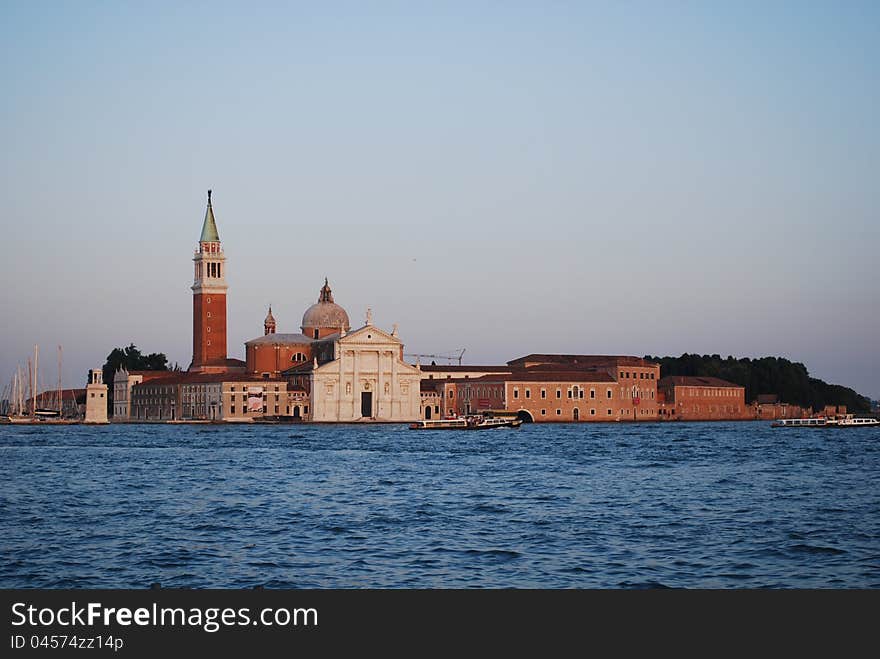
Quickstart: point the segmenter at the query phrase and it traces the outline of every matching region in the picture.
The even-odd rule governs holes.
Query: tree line
[[[113,378],[117,370],[123,368],[127,371],[139,370],[144,371],[169,371],[167,356],[163,353],[155,353],[143,354],[133,343],[126,347],[117,347],[110,352],[102,368],[104,383],[108,385],[108,410],[112,410],[113,394]],[[180,371],[180,367],[175,363],[170,370]]]
[[[645,356],[646,360],[661,364],[661,376],[693,376],[716,377],[745,387],[746,402],[752,402],[761,394],[777,394],[780,401],[820,410],[827,405],[845,405],[850,412],[870,412],[871,401],[850,388],[825,382],[810,376],[804,364],[777,357],[765,357],[753,359],[728,356],[725,360],[718,355],[701,355],[685,353],[679,357],[665,357]]]

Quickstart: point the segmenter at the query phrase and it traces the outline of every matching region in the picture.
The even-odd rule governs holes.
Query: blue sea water
[[[880,588],[880,431],[876,427],[847,430],[771,429],[768,423],[708,423],[535,425],[478,432],[409,431],[404,425],[336,426],[284,425],[135,425],[39,427],[0,426],[0,587],[79,588],[211,587],[324,588],[631,588],[654,587],[719,588]]]

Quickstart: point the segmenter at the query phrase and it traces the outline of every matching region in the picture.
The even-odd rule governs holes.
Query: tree
[[[646,356],[646,360],[661,364],[661,376],[692,376],[717,377],[745,387],[746,400],[751,402],[760,394],[777,394],[782,401],[821,410],[825,405],[846,405],[849,411],[866,412],[870,410],[870,400],[849,388],[826,383],[810,376],[805,365],[782,358],[772,357],[735,359],[731,356],[724,360],[718,355],[693,355],[685,353],[679,357],[661,357]]]
[[[108,410],[112,412],[113,386],[113,376],[121,367],[128,371],[141,370],[164,371],[168,370],[168,361],[165,353],[152,353],[145,355],[132,343],[126,348],[114,348],[109,354],[103,367],[103,375],[104,383],[108,385]]]

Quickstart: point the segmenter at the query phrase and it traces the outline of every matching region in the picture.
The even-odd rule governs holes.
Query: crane
[[[429,354],[407,353],[403,356],[408,357],[414,357],[418,359],[424,358],[441,359],[447,359],[449,364],[454,360],[458,360],[458,365],[461,366],[462,358],[466,350],[465,348],[459,349],[443,353],[435,354]]]

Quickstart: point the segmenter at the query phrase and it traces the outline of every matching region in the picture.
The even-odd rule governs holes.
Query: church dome
[[[318,302],[307,309],[304,314],[301,327],[304,334],[311,337],[315,330],[325,330],[320,332],[321,338],[328,333],[337,332],[343,329],[347,332],[350,328],[348,315],[342,307],[334,303],[332,292],[325,277],[325,283],[320,292]]]

